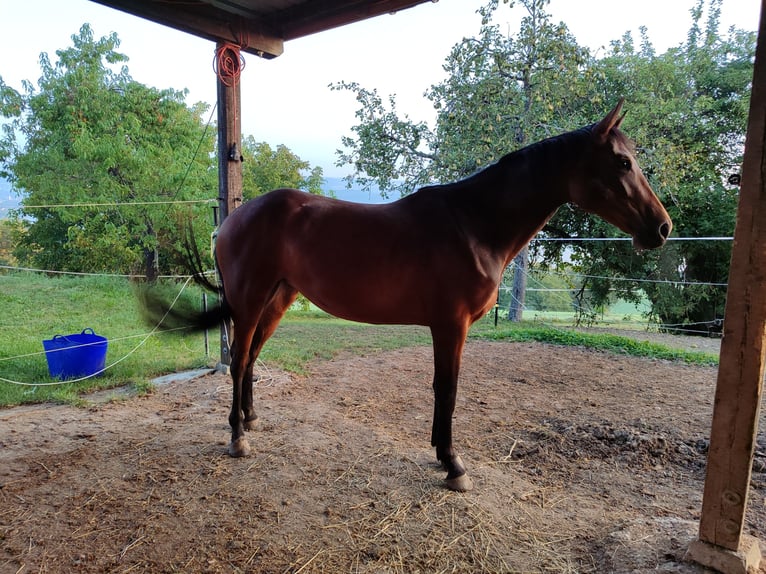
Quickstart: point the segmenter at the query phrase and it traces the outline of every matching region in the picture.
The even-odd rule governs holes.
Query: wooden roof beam
[[[345,2],[328,3],[322,8],[322,3],[314,2],[306,2],[298,4],[279,13],[278,18],[281,23],[280,29],[282,36],[286,41],[316,33],[385,14],[393,14],[398,11],[413,7],[424,2],[436,2],[436,0],[349,0]]]
[[[148,20],[217,42],[224,41],[240,46],[243,51],[269,59],[281,55],[284,50],[283,38],[260,19],[249,18],[241,14],[235,16],[229,15],[229,21],[220,17],[221,12],[207,2],[184,2],[182,9],[171,2],[134,2],[130,0],[93,0],[96,2]]]

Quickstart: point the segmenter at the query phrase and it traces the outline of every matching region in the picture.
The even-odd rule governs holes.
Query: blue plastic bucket
[[[108,344],[107,339],[98,335],[90,328],[86,328],[80,334],[56,335],[51,339],[42,341],[47,360],[49,373],[52,378],[65,379],[79,378],[93,375],[104,369]]]

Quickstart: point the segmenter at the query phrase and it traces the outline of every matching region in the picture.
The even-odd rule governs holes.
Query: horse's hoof
[[[243,421],[244,430],[249,431],[255,430],[257,426],[258,417],[253,417],[253,418]]]
[[[467,492],[473,489],[473,485],[472,481],[467,474],[464,474],[453,478],[449,478],[445,479],[445,486],[450,490],[460,492]]]
[[[229,445],[228,450],[228,454],[232,457],[236,458],[249,456],[251,450],[248,442],[243,436],[233,441]]]

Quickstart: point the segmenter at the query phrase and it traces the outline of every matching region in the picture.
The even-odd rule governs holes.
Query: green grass
[[[198,334],[182,336],[158,333],[146,339],[150,329],[142,323],[132,286],[126,279],[94,277],[47,277],[30,273],[0,274],[0,307],[3,311],[0,321],[0,379],[0,406],[47,400],[75,402],[78,393],[86,389],[106,388],[130,384],[142,387],[153,377],[179,370],[201,367],[211,362],[205,355],[202,336]],[[58,334],[80,333],[85,328],[92,328],[96,333],[109,339],[107,365],[119,361],[103,375],[82,382],[61,384],[49,377],[42,341]],[[25,385],[12,384],[6,381],[21,382]]]
[[[370,325],[355,323],[334,318],[323,313],[292,311],[285,316],[275,334],[264,348],[260,358],[292,372],[304,373],[306,364],[313,359],[330,359],[341,353],[348,353],[356,355],[366,355],[402,347],[431,344],[430,333],[427,328],[418,326]]]
[[[77,403],[83,391],[128,385],[144,391],[151,388],[148,382],[155,377],[168,373],[215,365],[219,354],[217,331],[210,333],[210,357],[205,354],[202,334],[156,333],[148,337],[150,330],[141,320],[137,299],[129,282],[120,278],[85,277],[48,277],[31,273],[0,274],[0,305],[3,311],[0,321],[0,406],[52,400]],[[312,359],[330,359],[342,353],[365,355],[401,347],[431,344],[428,328],[408,326],[373,326],[348,322],[314,311],[289,311],[260,357],[273,366],[302,374]],[[709,365],[717,362],[716,356],[674,350],[663,346],[611,335],[597,335],[532,323],[512,324],[503,320],[496,329],[490,317],[477,323],[468,335],[473,338],[510,341],[530,341],[579,346],[612,352]],[[49,377],[41,341],[57,334],[78,333],[88,327],[109,339],[107,365],[115,363],[104,375],[81,382],[60,384]],[[185,293],[194,301],[201,301],[201,292],[190,286]],[[169,291],[176,294],[181,285],[171,284]],[[20,386],[6,381],[26,383]]]
[[[473,337],[489,340],[517,342],[527,342],[531,341],[568,346],[575,346],[621,354],[659,359],[679,361],[699,365],[718,365],[718,356],[703,352],[674,349],[661,344],[644,341],[637,341],[631,338],[610,334],[583,333],[569,328],[524,323],[518,324],[503,322],[496,327],[488,321],[483,321],[476,324],[472,332]]]

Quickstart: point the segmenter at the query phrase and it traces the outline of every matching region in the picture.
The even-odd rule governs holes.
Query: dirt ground
[[[149,397],[91,398],[90,407],[39,405],[0,410],[0,573],[62,572],[179,572],[334,573],[539,572],[584,573],[705,572],[702,568],[681,561],[689,541],[697,534],[716,369],[540,344],[470,342],[466,348],[455,422],[456,442],[475,484],[472,493],[446,491],[429,442],[432,407],[430,347],[413,348],[313,363],[306,377],[266,369],[256,391],[260,427],[248,434],[254,456],[232,460],[226,454],[230,381],[219,373],[161,385]],[[766,542],[766,423],[762,415],[745,531]]]

